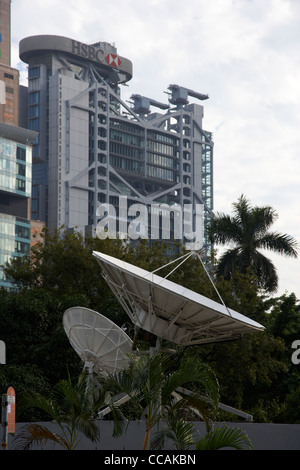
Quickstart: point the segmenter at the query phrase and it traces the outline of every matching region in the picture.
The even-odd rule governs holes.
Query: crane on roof
[[[138,94],[134,94],[130,96],[133,101],[134,106],[133,111],[136,113],[140,115],[145,115],[150,113],[150,106],[154,106],[164,110],[169,109],[169,105],[164,103],[161,103],[157,101],[147,97],[142,96]]]
[[[178,106],[182,106],[187,104],[189,103],[188,99],[188,95],[189,96],[196,98],[200,100],[205,100],[209,98],[210,97],[206,94],[199,93],[192,90],[175,84],[171,84],[168,88],[171,92],[172,93],[167,93],[170,95],[169,102]]]

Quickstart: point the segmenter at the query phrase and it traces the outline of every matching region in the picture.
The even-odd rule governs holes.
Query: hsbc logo
[[[106,58],[107,61],[110,66],[118,68],[120,67],[122,62],[121,61],[118,55],[110,53],[110,54],[107,55]]]
[[[103,63],[103,53],[101,49],[98,49],[91,45],[89,45],[76,41],[72,40],[72,53],[96,62]],[[122,63],[119,56],[110,52],[105,58],[108,64],[112,67],[119,68]]]

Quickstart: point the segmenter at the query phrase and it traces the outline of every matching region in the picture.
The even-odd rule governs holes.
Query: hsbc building
[[[202,125],[204,109],[202,103],[208,96],[177,85],[168,85],[168,103],[161,103],[141,94],[132,94],[129,101],[122,101],[121,90],[132,78],[132,62],[119,54],[115,46],[105,42],[86,44],[70,38],[60,36],[42,35],[25,38],[20,42],[19,51],[20,59],[28,65],[28,81],[27,98],[21,106],[27,107],[27,127],[38,132],[38,136],[33,145],[32,196],[32,219],[44,221],[50,229],[62,226],[93,233],[98,223],[97,209],[103,202],[115,205],[117,213],[120,196],[125,196],[129,206],[137,203],[148,204],[192,204],[204,204],[204,220],[208,223],[213,207],[213,145],[211,133],[204,130]],[[206,236],[204,228],[204,245]]]

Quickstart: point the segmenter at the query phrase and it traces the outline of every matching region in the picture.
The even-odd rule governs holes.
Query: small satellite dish
[[[263,326],[249,318],[222,305],[206,297],[155,274],[113,257],[97,252],[92,252],[101,267],[103,276],[134,324],[139,327],[154,334],[159,338],[168,340],[177,344],[188,345],[225,341],[240,338],[245,334],[264,330]]]
[[[113,322],[106,317],[97,312],[87,308],[81,307],[72,307],[65,311],[63,318],[63,325],[66,333],[72,346],[76,352],[83,361],[85,367],[96,372],[107,373],[112,373],[117,372],[126,368],[129,362],[128,353],[132,352],[132,341],[124,331]]]

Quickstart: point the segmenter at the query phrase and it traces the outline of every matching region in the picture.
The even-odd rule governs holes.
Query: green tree
[[[99,291],[105,292],[106,283],[99,273],[99,265],[91,254],[97,243],[101,245],[101,250],[108,251],[113,247],[115,252],[118,253],[117,241],[111,241],[111,243],[94,239],[90,236],[85,237],[79,232],[71,232],[61,229],[57,229],[52,233],[46,228],[42,234],[42,239],[32,246],[30,256],[12,259],[4,268],[5,273],[18,288],[26,288],[41,287],[46,290],[55,294],[57,298],[67,295],[75,295],[80,294],[84,295],[94,304],[99,302]]]
[[[272,307],[269,316],[268,328],[271,334],[277,337],[281,337],[285,342],[288,348],[290,349],[291,345],[294,340],[300,339],[300,307],[297,303],[297,299],[294,293],[286,294],[272,300]]]
[[[281,411],[281,407],[268,407],[272,400],[278,398],[277,390],[273,389],[275,384],[288,374],[288,366],[282,358],[285,348],[283,341],[279,338],[275,338],[266,332],[248,335],[241,339],[228,342],[195,346],[184,349],[181,360],[188,358],[201,361],[209,365],[214,372],[219,383],[220,402],[253,415],[256,421],[274,422]],[[217,418],[224,420],[223,412],[219,412]],[[226,416],[226,420],[232,420],[234,415]],[[281,396],[281,403],[285,398]],[[260,411],[265,409],[264,414]]]
[[[168,355],[161,353],[152,357],[144,356],[133,356],[129,369],[110,376],[107,382],[108,390],[115,390],[128,396],[144,417],[145,423],[145,434],[142,449],[145,450],[149,448],[151,430],[165,417],[167,409],[171,406],[177,410],[192,407],[198,410],[209,428],[212,416],[218,402],[218,383],[212,370],[206,365],[192,359],[183,362],[177,368]],[[198,390],[186,396],[178,395],[178,389],[189,384],[196,384]],[[112,400],[110,405],[115,417],[121,409],[115,407]],[[172,401],[173,394],[176,394],[177,402]]]
[[[225,448],[232,448],[238,450],[249,450],[253,449],[252,443],[245,432],[238,428],[231,428],[227,425],[212,427],[199,439],[195,431],[195,425],[191,422],[187,422],[183,419],[171,408],[167,411],[167,415],[164,419],[166,426],[162,429],[156,432],[154,438],[151,443],[151,448],[157,450],[166,449],[168,439],[170,448],[175,447],[176,450],[187,450],[194,448],[197,450],[217,450]]]
[[[7,362],[0,375],[0,386],[4,391],[8,382],[15,388],[17,394],[23,391],[26,383],[27,390],[39,390],[44,392],[50,389],[61,379],[65,377],[67,369],[72,377],[77,377],[82,367],[80,359],[71,347],[63,328],[62,317],[65,310],[74,305],[90,306],[86,297],[79,294],[70,296],[66,295],[58,299],[53,292],[37,287],[25,289],[16,291],[0,289],[0,313],[1,339],[6,343],[6,356]]]
[[[188,450],[195,444],[194,435],[194,424],[182,418],[175,406],[168,406],[170,407],[165,407],[161,419],[163,423],[158,431],[155,432],[152,440],[151,441],[151,449],[158,450],[166,449],[166,441],[168,440],[171,446],[178,450]]]
[[[27,409],[37,408],[43,411],[52,420],[59,426],[60,434],[54,433],[46,426],[32,423],[23,427],[17,435],[17,448],[27,449],[34,443],[38,443],[41,445],[50,441],[60,445],[66,450],[74,450],[78,445],[81,432],[94,443],[100,440],[100,432],[97,424],[98,418],[98,411],[105,403],[105,397],[101,393],[101,389],[91,384],[87,373],[82,373],[79,378],[77,384],[73,385],[70,379],[59,381],[53,389],[51,395],[47,397],[39,393],[25,393],[18,401],[18,407],[21,411]]]
[[[92,253],[98,251],[134,264],[150,271],[157,268],[168,259],[167,250],[167,245],[160,243],[154,243],[150,246],[146,241],[142,241],[135,246],[124,243],[118,239],[107,239],[101,240],[90,235],[84,236],[79,232],[71,232],[63,228],[51,232],[46,228],[41,235],[41,240],[32,246],[30,256],[12,259],[4,267],[5,274],[14,284],[19,289],[42,288],[46,291],[53,294],[59,300],[67,296],[77,297],[81,295],[85,297],[85,306],[99,311],[110,318],[118,324],[122,324],[128,319],[123,310],[101,274],[100,266]]]
[[[250,269],[257,277],[260,286],[270,292],[276,291],[278,286],[278,276],[274,265],[271,260],[262,254],[259,250],[269,250],[287,256],[297,258],[297,243],[290,235],[268,231],[275,221],[278,216],[271,206],[252,207],[246,197],[242,194],[237,203],[233,203],[233,216],[222,214],[217,214],[211,224],[210,232],[212,241],[217,244],[222,245],[233,244],[233,248],[228,249],[220,258],[217,268],[217,275],[222,276],[226,279],[230,279],[234,272],[238,271],[245,273]]]
[[[278,418],[282,422],[295,423],[299,422],[299,407],[295,405],[295,398],[299,396],[300,382],[300,374],[299,365],[292,362],[292,355],[294,351],[292,346],[294,341],[300,340],[300,308],[295,294],[287,294],[287,293],[277,298],[271,299],[271,306],[268,316],[267,328],[269,335],[273,335],[277,340],[281,340],[283,344],[283,351],[281,356],[281,360],[285,365],[287,372],[281,371],[272,384],[272,395],[278,397],[284,408]]]

